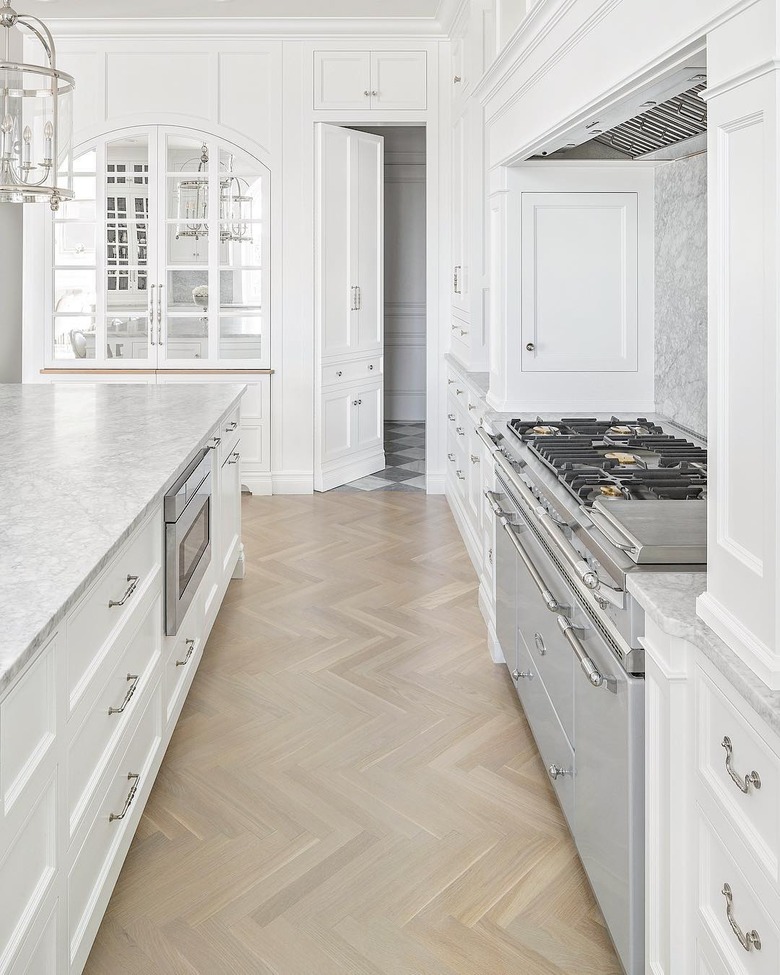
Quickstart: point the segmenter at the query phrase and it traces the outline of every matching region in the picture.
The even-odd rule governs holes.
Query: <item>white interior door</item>
[[[369,354],[381,353],[383,346],[384,266],[384,221],[383,140],[379,136],[321,123],[317,127],[316,256],[316,312],[315,483],[316,490],[327,490],[383,469],[384,455],[381,433],[368,438],[344,437],[344,430],[331,429],[331,423],[344,423],[333,409],[332,375],[337,375],[347,396],[360,370],[349,366]],[[334,456],[333,443],[349,443]],[[381,405],[384,389],[380,378],[378,400]]]

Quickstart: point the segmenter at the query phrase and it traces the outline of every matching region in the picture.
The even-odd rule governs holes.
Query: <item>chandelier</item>
[[[62,201],[72,199],[72,92],[75,86],[74,78],[57,69],[55,46],[50,30],[36,17],[18,14],[10,7],[10,0],[4,0],[0,9],[0,27],[5,29],[3,56],[0,60],[0,202],[25,203],[47,201],[55,212]],[[11,30],[25,27],[37,40],[43,49],[45,59],[42,65],[23,63],[11,58]]]
[[[197,241],[208,236],[208,176],[209,154],[208,145],[203,143],[196,176],[180,180],[177,190],[177,216],[178,222],[176,238],[193,238]],[[252,199],[247,181],[232,174],[232,154],[224,173],[219,176],[219,201],[220,241],[224,243],[232,241],[251,242]],[[190,164],[191,160],[183,165],[182,170]]]

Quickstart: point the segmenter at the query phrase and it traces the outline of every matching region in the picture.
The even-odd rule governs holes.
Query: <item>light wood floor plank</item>
[[[619,975],[620,967],[505,668],[491,664],[477,602],[477,581],[444,498],[401,492],[244,499],[243,506],[247,577],[231,585],[87,964],[86,975],[537,975]]]

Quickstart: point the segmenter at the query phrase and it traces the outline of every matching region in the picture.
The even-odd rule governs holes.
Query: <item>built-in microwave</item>
[[[165,496],[164,503],[166,562],[165,585],[166,635],[176,635],[211,561],[213,524],[212,485],[212,455],[210,449],[204,449],[188,467]]]

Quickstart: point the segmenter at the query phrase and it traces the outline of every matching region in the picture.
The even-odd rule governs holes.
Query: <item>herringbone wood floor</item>
[[[246,580],[232,583],[90,957],[86,975],[223,975],[617,975],[620,969],[506,671],[490,662],[477,601],[476,579],[444,498],[407,493],[380,492],[244,500],[243,511],[248,567]]]

